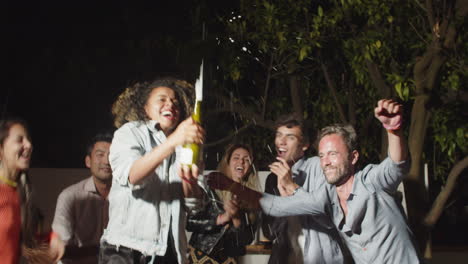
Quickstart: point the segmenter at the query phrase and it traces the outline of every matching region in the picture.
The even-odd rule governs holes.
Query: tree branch
[[[231,104],[229,99],[222,95],[216,95],[217,99],[222,102],[224,106],[213,109],[208,112],[207,115],[213,115],[218,113],[229,112],[239,114],[239,115],[249,119],[253,122],[253,126],[254,125],[262,127],[269,129],[273,128],[273,122],[266,120],[255,111],[244,106],[239,104]]]
[[[263,120],[264,116],[265,117],[267,101],[269,88],[271,76],[271,71],[274,60],[274,56],[273,54],[270,58],[269,68],[267,70],[267,76],[265,86],[264,95],[263,99],[264,99],[261,116]]]
[[[409,22],[410,26],[412,27],[414,31],[418,36],[421,40],[423,42],[427,45],[429,45],[429,44],[423,36],[421,36],[421,35],[417,29],[416,28],[410,20]]]
[[[246,124],[246,125],[235,131],[235,132],[228,135],[218,140],[208,143],[203,144],[203,148],[205,149],[224,143],[230,141],[232,137],[233,137],[239,134],[243,131],[250,127],[253,124]]]
[[[293,108],[295,113],[297,113],[299,117],[302,121],[304,113],[302,102],[302,98],[300,89],[299,78],[297,75],[291,75],[289,78],[290,90],[291,100]]]
[[[453,12],[456,19],[464,19],[468,14],[468,0],[460,0],[455,3],[454,7],[450,7],[456,9],[452,12],[448,12],[450,13],[444,19],[446,26],[444,29],[443,34],[444,42],[443,46],[446,48],[453,49],[455,45],[455,43],[456,37],[460,29],[455,27],[453,20],[454,20],[451,16]]]
[[[455,165],[450,172],[448,176],[446,185],[441,191],[434,202],[431,209],[424,219],[424,224],[429,227],[431,227],[435,225],[443,211],[443,210],[448,199],[454,188],[455,188],[458,177],[464,169],[468,167],[468,155],[464,159],[455,164]]]
[[[354,98],[356,97],[350,95],[354,94],[353,93],[354,83],[352,80],[348,80],[347,90],[348,90],[347,96],[348,100],[348,111],[349,123],[355,127],[357,122]],[[345,85],[344,76],[343,78],[343,82],[342,86],[344,87]]]
[[[465,17],[467,14],[468,16],[468,0],[458,0],[455,4],[455,17],[460,18]]]
[[[339,102],[336,89],[334,84],[330,77],[327,69],[324,63],[321,63],[322,70],[326,80],[328,86],[332,94],[334,100],[337,107],[340,118],[342,123],[347,123],[346,117],[344,113],[343,109],[340,103]]]
[[[427,15],[430,25],[432,35],[435,37],[434,27],[435,25],[435,20],[434,16],[432,0],[426,0],[426,5],[425,3]]]
[[[372,61],[370,60],[366,60],[366,65],[369,72],[371,78],[374,84],[380,92],[380,96],[383,98],[390,98],[391,96],[391,89],[386,85],[384,80],[377,65]]]
[[[236,105],[231,108],[232,107],[223,107],[212,110],[210,110],[210,114],[212,114],[226,112],[236,113],[251,120],[254,125],[265,128],[270,129],[273,127],[273,122],[265,120],[259,115],[239,105]]]

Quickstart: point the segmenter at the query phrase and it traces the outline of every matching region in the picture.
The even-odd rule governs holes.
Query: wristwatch
[[[298,186],[292,193],[291,195],[295,195],[297,191],[302,187],[300,186]]]

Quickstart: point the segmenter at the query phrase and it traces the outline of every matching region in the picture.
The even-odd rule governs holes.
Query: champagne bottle
[[[191,144],[184,144],[181,153],[180,163],[187,165],[197,164],[198,163],[201,151],[200,152],[201,146],[192,142]],[[195,84],[196,99],[194,105],[194,109],[192,115],[194,121],[201,124],[201,112],[203,85],[203,61],[200,67],[200,75]]]

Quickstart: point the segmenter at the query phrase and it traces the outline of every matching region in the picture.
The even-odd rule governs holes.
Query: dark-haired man
[[[276,218],[264,214],[263,232],[273,243],[272,254],[269,260],[269,264],[291,263],[347,263],[348,257],[344,257],[340,238],[330,219],[326,216],[313,218],[309,216],[293,216]],[[270,165],[271,174],[267,178],[264,192],[276,195],[287,195],[281,188],[277,189],[277,179],[288,176],[298,185],[309,191],[313,191],[324,186],[325,182],[321,174],[314,173],[320,170],[318,157],[307,158],[304,153],[309,147],[309,133],[305,123],[294,115],[287,115],[279,119],[276,123],[275,146],[277,154],[277,160]]]
[[[52,227],[53,231],[65,244],[65,254],[61,261],[63,263],[81,263],[85,264],[98,263],[99,242],[108,221],[108,201],[107,197],[110,190],[112,179],[112,171],[109,162],[109,150],[112,140],[112,133],[97,134],[92,140],[88,146],[85,161],[86,167],[90,168],[91,176],[79,182],[68,187],[61,192],[58,198]]]

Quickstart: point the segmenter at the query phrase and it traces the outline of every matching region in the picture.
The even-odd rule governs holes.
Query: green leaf
[[[239,80],[241,75],[239,70],[238,69],[234,69],[230,72],[232,73],[230,74],[232,79],[235,81]]]
[[[408,86],[408,85],[405,84],[403,88],[403,96],[402,100],[407,101],[409,98],[409,94],[410,90]]]
[[[404,95],[403,97],[402,87],[402,83],[401,82],[397,82],[399,83],[396,83],[394,87],[396,92],[397,92],[398,97],[401,99],[403,99]]]
[[[463,138],[465,135],[465,133],[463,128],[457,128],[456,133],[457,137],[459,138]]]
[[[277,36],[279,41],[282,42],[286,41],[286,37],[285,39],[284,34],[286,32],[277,32]]]
[[[318,9],[318,13],[319,17],[323,17],[323,10],[321,6],[319,6]]]
[[[308,50],[311,48],[307,46],[302,46],[304,47],[301,47],[299,55],[299,61],[303,61],[303,60],[308,54]]]
[[[379,49],[382,45],[381,41],[379,40],[378,39],[375,43],[375,46]]]

